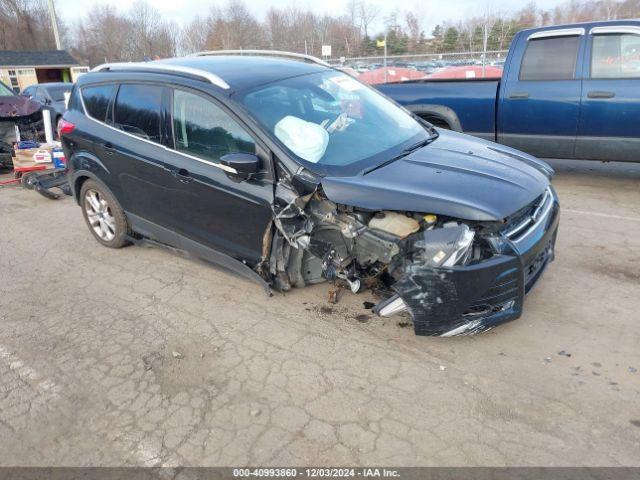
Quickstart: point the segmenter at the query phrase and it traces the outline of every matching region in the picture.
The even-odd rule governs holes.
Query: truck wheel
[[[89,229],[98,242],[107,247],[112,248],[121,248],[129,243],[127,236],[130,234],[130,228],[125,214],[115,197],[106,186],[93,180],[88,180],[83,183],[80,194],[81,204],[83,215]]]

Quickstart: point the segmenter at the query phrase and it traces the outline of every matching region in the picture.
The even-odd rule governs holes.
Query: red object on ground
[[[15,183],[19,183],[22,181],[18,178],[13,179],[0,181],[0,186],[5,185],[13,184]]]
[[[364,83],[370,84],[370,85],[405,81],[409,80],[425,78],[425,73],[412,69],[397,67],[389,67],[384,67],[363,73],[358,76],[358,80]],[[386,81],[385,78],[385,69],[386,71]]]
[[[456,66],[446,67],[431,74],[425,77],[429,79],[463,79],[486,78],[501,78],[503,72],[503,68],[492,66],[485,66],[484,77],[483,76],[483,70],[481,65],[470,65],[468,66]]]

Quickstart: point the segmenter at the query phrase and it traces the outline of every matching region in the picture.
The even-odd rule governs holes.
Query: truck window
[[[114,126],[128,133],[161,144],[160,124],[162,97],[162,86],[124,84],[119,87],[114,110]]]
[[[636,78],[640,77],[640,35],[630,34],[603,34],[593,36],[591,66],[591,78]]]
[[[564,36],[562,37],[554,37],[529,40],[522,62],[519,77],[520,80],[565,80],[574,78],[575,69],[579,44],[581,36]]]

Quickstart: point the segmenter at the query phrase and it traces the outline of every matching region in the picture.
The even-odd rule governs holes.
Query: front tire
[[[98,242],[109,248],[121,248],[129,243],[128,236],[130,232],[130,228],[125,214],[115,197],[107,187],[93,180],[88,180],[83,183],[80,193],[81,205],[85,221],[91,232]]]

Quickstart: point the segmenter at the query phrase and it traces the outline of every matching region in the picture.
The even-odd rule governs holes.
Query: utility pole
[[[383,62],[384,72],[384,82],[387,83],[387,35],[385,32],[384,39],[384,58]]]
[[[488,39],[488,22],[485,22],[484,28],[483,31],[483,44],[482,65],[482,78],[485,78],[486,72],[485,74],[486,66],[487,49]]]
[[[51,19],[54,37],[57,51],[62,49],[59,35],[56,15],[53,0],[48,0],[48,4],[49,12]]]

